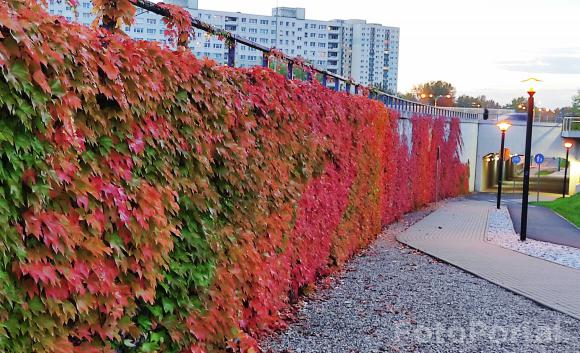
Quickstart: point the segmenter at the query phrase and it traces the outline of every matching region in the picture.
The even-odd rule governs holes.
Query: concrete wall
[[[463,142],[461,157],[462,162],[469,163],[470,170],[469,191],[482,191],[495,185],[498,177],[497,161],[488,162],[483,160],[484,156],[499,152],[501,139],[501,135],[494,121],[477,121],[468,120],[460,122]],[[532,156],[542,152],[546,158],[555,157],[565,158],[564,141],[561,137],[561,125],[552,123],[534,123],[532,150]],[[526,129],[525,122],[514,122],[512,127],[506,134],[506,148],[509,148],[512,154],[525,155],[525,137]],[[570,157],[571,164],[569,177],[570,183],[569,194],[577,193],[576,186],[580,184],[580,146],[575,146],[571,152]],[[401,119],[399,123],[399,133],[407,135],[407,141],[411,146],[412,126],[409,120]],[[550,177],[543,177],[543,187],[548,187],[551,182]],[[550,191],[559,192],[560,188],[549,186]],[[535,191],[535,181],[532,179],[531,189]],[[580,140],[576,140],[574,145],[580,145]],[[511,180],[511,175],[506,177]]]
[[[575,139],[577,140],[573,141],[575,144],[570,154],[571,164],[570,185],[570,189],[571,193],[580,193],[580,139]]]
[[[485,189],[489,176],[484,174],[483,157],[491,153],[498,153],[500,149],[501,135],[497,127],[495,126],[496,122],[484,121],[473,122],[465,120],[462,125],[463,138],[464,142],[463,161],[470,161],[472,174],[469,187],[473,184],[472,190],[479,191]],[[532,150],[532,156],[541,153],[546,157],[565,157],[564,141],[561,136],[561,125],[552,123],[534,123]],[[526,129],[525,122],[513,122],[513,125],[506,135],[506,148],[510,149],[511,153],[523,155],[525,151],[525,139]],[[569,193],[576,193],[576,185],[580,184],[580,149],[575,146],[571,153],[570,188]],[[580,141],[573,141],[577,146]]]
[[[477,121],[463,121],[461,124],[461,129],[463,141],[463,147],[461,155],[461,160],[465,163],[469,163],[470,168],[470,172],[469,189],[472,193],[475,189],[476,183],[476,177],[477,173],[476,170],[478,162],[477,154],[478,146],[478,135],[479,125]]]

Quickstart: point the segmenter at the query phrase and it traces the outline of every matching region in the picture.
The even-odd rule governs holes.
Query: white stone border
[[[519,237],[515,232],[511,218],[505,207],[500,210],[495,209],[490,212],[488,218],[488,224],[485,239],[487,241],[505,248],[549,261],[580,270],[580,249],[529,239],[525,242],[519,241]]]

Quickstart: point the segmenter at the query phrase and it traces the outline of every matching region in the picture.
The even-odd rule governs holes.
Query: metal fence
[[[580,138],[580,117],[567,117],[563,119],[562,130],[562,137],[569,138]]]
[[[287,75],[288,79],[294,79],[294,64],[299,63],[310,71],[316,73],[320,78],[322,85],[329,87],[337,91],[343,91],[349,93],[359,94],[363,92],[362,88],[368,89],[370,98],[378,100],[382,102],[388,107],[400,112],[402,118],[409,118],[416,115],[425,115],[451,117],[455,117],[467,120],[478,120],[481,114],[466,112],[459,112],[403,99],[396,96],[385,93],[375,88],[366,87],[340,75],[324,70],[319,69],[309,63],[303,63],[301,59],[291,57],[276,51],[276,57],[280,58],[287,64]],[[273,48],[266,47],[230,32],[218,29],[196,18],[192,17],[192,26],[210,34],[219,35],[223,37],[226,43],[232,43],[228,46],[227,65],[233,67],[235,66],[236,48],[236,44],[241,44],[257,50],[262,53],[262,66],[268,67],[271,57],[274,52]],[[171,15],[169,11],[148,0],[130,0],[137,7],[165,17],[170,17]],[[308,80],[314,79],[313,75],[306,75]],[[330,81],[334,81],[332,85]]]

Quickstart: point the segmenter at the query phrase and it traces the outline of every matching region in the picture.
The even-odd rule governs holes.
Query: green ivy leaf
[[[24,82],[30,82],[30,73],[28,69],[28,66],[24,62],[20,60],[16,60],[10,67],[9,72],[18,80]]]

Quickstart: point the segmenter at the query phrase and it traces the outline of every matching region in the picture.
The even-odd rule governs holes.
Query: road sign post
[[[540,181],[541,175],[541,164],[545,161],[545,157],[541,154],[537,154],[534,159],[538,166],[537,179],[537,202],[539,202],[540,198],[540,189],[541,179]]]
[[[521,157],[518,155],[516,155],[511,158],[514,171],[512,176],[513,184],[513,194],[515,194],[516,183],[515,176],[516,175],[515,170],[517,168],[515,168],[521,161]]]

